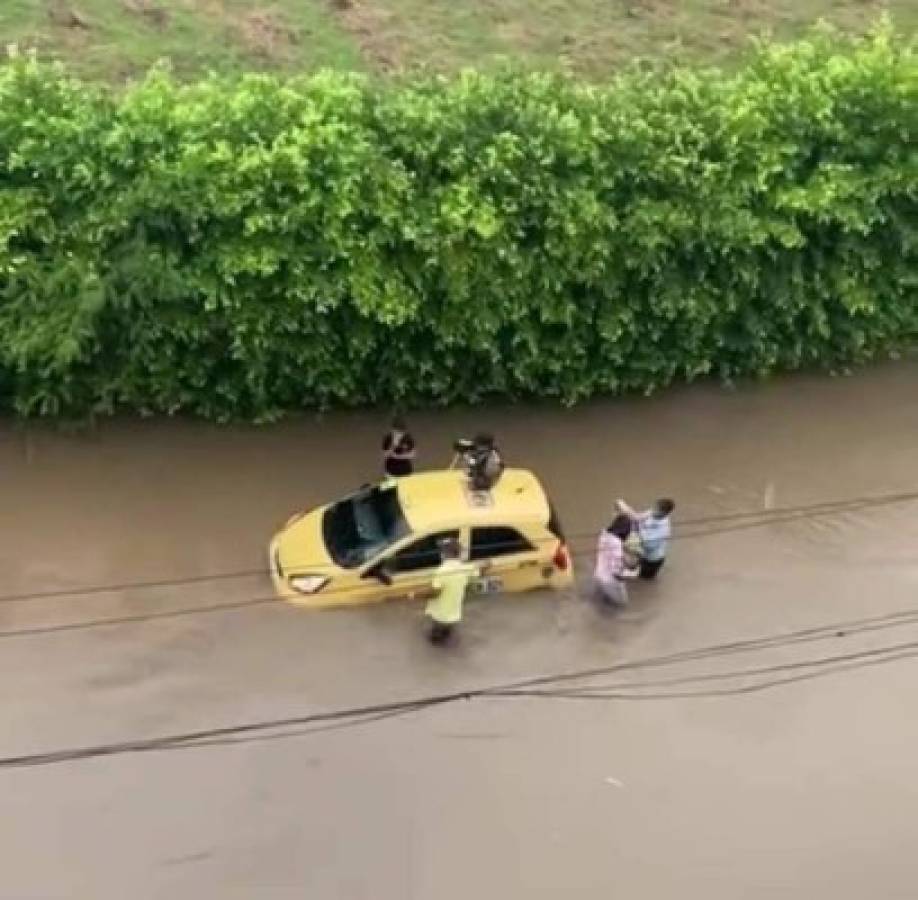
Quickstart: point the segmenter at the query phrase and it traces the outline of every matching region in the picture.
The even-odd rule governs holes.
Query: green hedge
[[[554,396],[568,403],[600,392],[645,391],[707,374],[727,378],[812,366],[840,367],[909,345],[918,331],[918,53],[882,29],[861,42],[818,36],[794,45],[763,47],[740,72],[635,70],[602,87],[545,74],[475,74],[384,85],[337,73],[288,82],[265,76],[180,86],[160,72],[119,94],[83,84],[33,61],[12,59],[0,73],[0,404],[26,415],[82,415],[124,409],[263,419],[297,408],[387,403],[426,404],[499,396]]]

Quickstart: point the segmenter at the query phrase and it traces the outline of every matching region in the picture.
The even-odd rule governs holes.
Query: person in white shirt
[[[672,536],[672,528],[670,518],[675,508],[675,502],[668,498],[661,498],[655,502],[652,508],[641,512],[635,511],[623,500],[619,499],[616,505],[621,512],[629,517],[635,526],[641,541],[640,564],[640,577],[647,580],[655,578],[665,562],[669,541]]]

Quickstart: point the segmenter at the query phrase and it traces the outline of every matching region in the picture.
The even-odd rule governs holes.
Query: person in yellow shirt
[[[427,604],[425,612],[431,621],[429,638],[432,643],[440,645],[448,641],[452,634],[456,625],[461,621],[465,596],[470,580],[480,574],[479,568],[472,564],[463,562],[461,558],[461,545],[457,539],[449,538],[440,542],[441,563],[434,575],[432,586],[437,593]]]

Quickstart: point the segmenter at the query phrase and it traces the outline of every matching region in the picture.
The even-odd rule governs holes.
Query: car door
[[[385,557],[368,570],[364,577],[379,580],[379,572],[383,571],[391,583],[385,584],[380,583],[380,590],[386,599],[419,599],[429,597],[434,573],[442,561],[440,542],[446,539],[459,539],[460,533],[458,528],[417,537]]]
[[[501,591],[523,590],[539,584],[539,557],[535,547],[518,529],[508,526],[481,526],[470,529],[469,560],[485,569],[477,587],[483,594]]]

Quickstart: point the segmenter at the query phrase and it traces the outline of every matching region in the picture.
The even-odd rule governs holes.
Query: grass
[[[918,0],[896,0],[884,4],[861,0],[461,0],[452,3],[423,0],[374,0],[374,6],[383,10],[375,39],[391,53],[399,52],[402,64],[431,64],[448,69],[498,56],[521,57],[542,66],[564,65],[589,76],[599,77],[637,57],[668,56],[687,61],[725,62],[741,53],[753,35],[768,33],[783,38],[800,34],[822,18],[850,32],[862,31],[887,11],[902,29],[913,32],[918,24]]]
[[[541,67],[564,67],[599,79],[636,57],[672,57],[684,61],[729,62],[741,54],[751,36],[766,33],[781,38],[794,37],[822,18],[850,32],[861,32],[886,11],[905,34],[918,31],[918,0],[571,0],[0,0],[0,42],[36,48],[40,55],[62,59],[85,77],[118,81],[134,76],[166,58],[180,76],[191,77],[209,70],[231,72],[246,70],[306,71],[324,67],[385,71],[421,66],[449,72],[466,65],[486,66],[502,57]]]
[[[357,68],[364,66],[356,43],[321,0],[294,0],[266,5],[238,0],[13,0],[0,0],[0,41],[37,49],[40,55],[61,59],[85,77],[113,80],[134,76],[161,60],[168,60],[178,75],[188,78],[208,71],[231,72],[246,70],[310,70],[324,67]],[[70,18],[76,12],[79,23]]]

